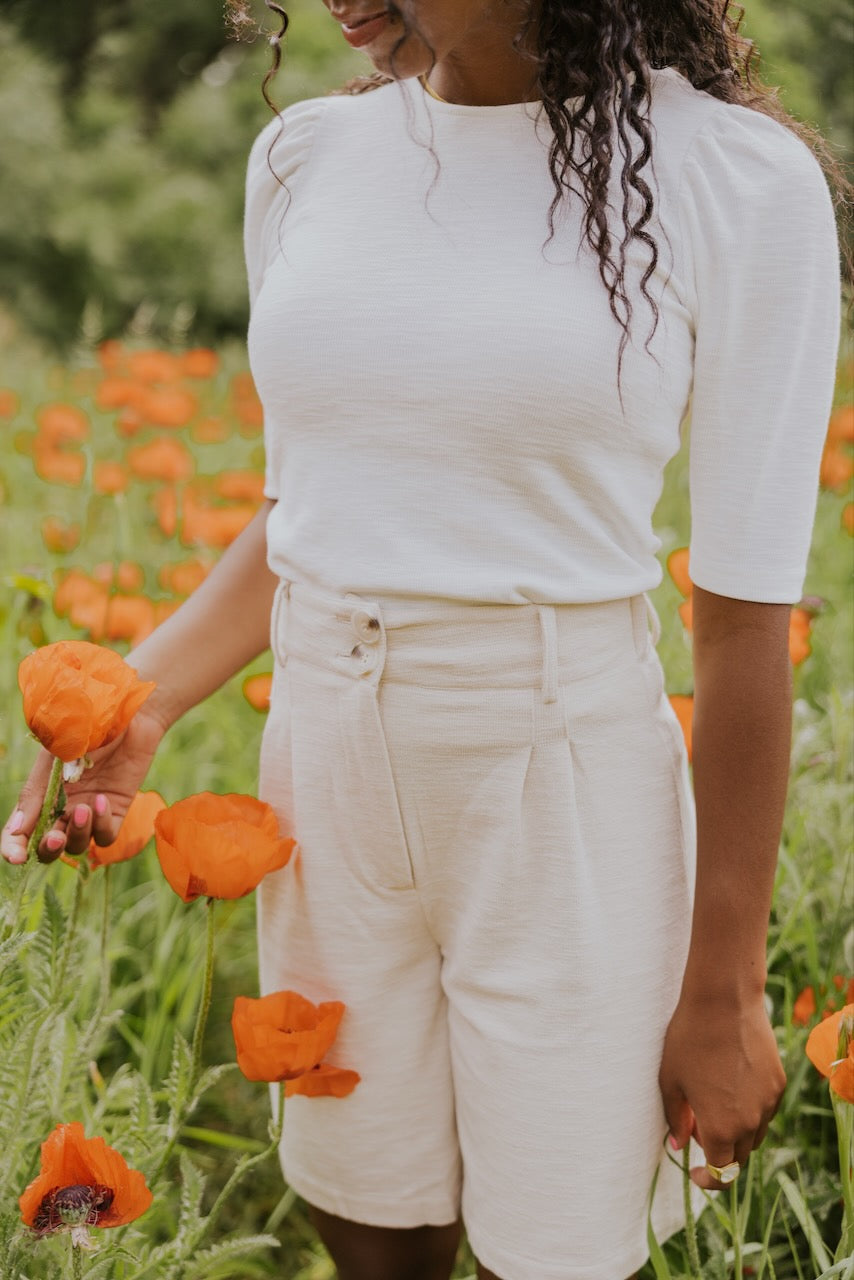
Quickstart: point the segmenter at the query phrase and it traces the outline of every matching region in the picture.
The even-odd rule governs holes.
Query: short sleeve
[[[310,155],[318,120],[327,99],[315,99],[295,104],[270,122],[256,138],[251,150],[247,168],[244,216],[244,248],[248,280],[250,304],[253,308],[272,256],[277,250],[282,219]],[[273,473],[268,449],[264,488],[265,497],[276,500],[278,496],[278,479]]]
[[[696,134],[684,160],[679,199],[681,234],[695,338],[690,438],[691,533],[690,572],[694,583],[713,593],[759,602],[793,603],[802,593],[817,498],[820,458],[831,408],[840,329],[840,270],[838,240],[830,193],[819,164],[804,143],[781,124],[751,109],[724,104]]]
[[[312,99],[294,104],[271,121],[256,138],[251,150],[247,167],[244,224],[244,246],[249,286],[250,306],[254,304],[272,255],[276,248],[278,227],[310,154],[319,119],[329,99]]]

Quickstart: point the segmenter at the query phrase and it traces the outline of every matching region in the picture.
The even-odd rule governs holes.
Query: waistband
[[[556,701],[558,685],[592,677],[646,657],[661,635],[657,615],[646,595],[588,604],[470,604],[419,597],[396,597],[378,602],[350,592],[340,596],[286,580],[276,589],[271,620],[271,647],[279,664],[294,659],[358,681],[412,684],[440,688],[540,688],[544,702]]]

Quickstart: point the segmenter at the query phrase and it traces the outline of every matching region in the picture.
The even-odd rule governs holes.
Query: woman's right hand
[[[64,784],[67,802],[64,811],[45,832],[37,851],[38,859],[46,864],[54,861],[64,852],[74,855],[84,854],[92,838],[99,845],[108,845],[115,840],[122,821],[147,772],[156,750],[168,726],[144,703],[120,737],[91,754],[92,764],[75,783]],[[27,846],[40,814],[54,757],[42,748],[19,796],[18,804],[0,834],[0,853],[10,864],[21,864],[27,860]]]

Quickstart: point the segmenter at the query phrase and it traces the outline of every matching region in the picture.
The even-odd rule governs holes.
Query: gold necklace
[[[449,105],[448,100],[445,99],[432,88],[427,78],[426,74],[422,74],[419,78],[419,80],[427,94],[437,101]]]

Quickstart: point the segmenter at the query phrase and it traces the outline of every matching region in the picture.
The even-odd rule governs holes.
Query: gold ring
[[[740,1173],[741,1167],[737,1161],[732,1161],[721,1167],[715,1166],[707,1161],[706,1168],[714,1178],[723,1184],[729,1184],[736,1180]]]

